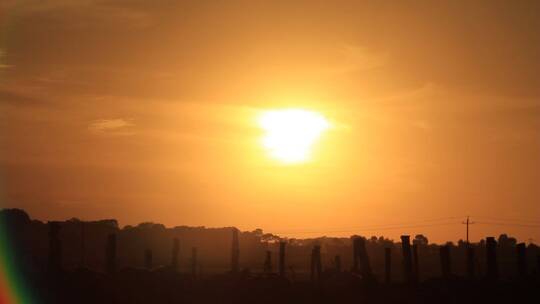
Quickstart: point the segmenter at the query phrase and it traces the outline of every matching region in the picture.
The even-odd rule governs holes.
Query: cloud
[[[93,121],[89,124],[88,129],[91,133],[96,134],[102,134],[118,136],[125,136],[132,135],[135,133],[131,131],[130,132],[129,128],[135,125],[129,120],[118,118],[116,119],[102,119]]]

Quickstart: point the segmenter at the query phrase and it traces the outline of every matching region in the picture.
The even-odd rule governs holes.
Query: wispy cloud
[[[120,136],[125,136],[132,135],[135,133],[129,129],[136,125],[129,120],[124,119],[120,118],[115,119],[102,119],[93,121],[88,125],[88,129],[91,133],[96,134],[102,134]]]

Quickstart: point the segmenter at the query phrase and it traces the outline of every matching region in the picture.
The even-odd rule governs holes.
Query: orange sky
[[[292,236],[375,234],[396,238],[402,233],[423,233],[435,241],[464,238],[463,216],[473,215],[472,239],[507,232],[524,240],[531,238],[540,241],[540,227],[525,226],[540,223],[540,3],[536,1],[398,1],[394,3],[375,1],[107,1],[82,0],[26,1],[5,0],[0,5],[0,206],[24,208],[32,217],[44,220],[77,217],[82,219],[117,218],[123,226],[149,220],[170,225],[236,226],[244,230],[259,228]],[[317,144],[312,162],[286,166],[270,159],[260,145],[261,131],[254,120],[260,111],[286,107],[303,108],[323,113],[334,125]]]

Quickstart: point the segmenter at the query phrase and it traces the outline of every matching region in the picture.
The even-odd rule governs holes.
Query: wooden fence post
[[[192,277],[195,278],[197,277],[197,267],[198,263],[197,258],[197,248],[195,247],[192,248],[191,263],[191,269]]]
[[[144,264],[146,269],[148,270],[152,269],[153,263],[153,259],[152,250],[148,249],[146,249],[144,253]]]
[[[47,269],[50,274],[57,274],[61,272],[62,266],[62,244],[60,239],[59,234],[61,227],[59,222],[48,222],[49,230],[49,244],[48,265],[48,269]]]
[[[540,274],[540,254],[537,254],[536,258],[537,262],[536,260],[537,268],[537,274]]]
[[[410,241],[410,236],[406,235],[402,235],[404,236],[401,236],[402,247],[403,261],[404,271],[405,281],[408,283],[413,283],[412,268],[411,250]]]
[[[467,273],[469,278],[471,279],[475,277],[475,252],[474,248],[469,245],[468,246],[466,249],[467,259]]]
[[[109,234],[107,238],[106,249],[106,272],[110,274],[112,274],[116,272],[116,246],[117,248],[116,234],[112,233],[110,234]]]
[[[342,269],[341,263],[341,259],[340,255],[336,255],[334,258],[334,262],[335,270],[337,273],[341,273]]]
[[[525,243],[520,243],[516,245],[517,261],[517,272],[519,277],[522,278],[526,278],[527,276],[527,262],[526,247]]]
[[[418,248],[418,244],[413,243],[412,247],[413,259],[413,279],[414,281],[418,281],[420,277],[419,274],[419,265]]]
[[[316,258],[317,256],[316,263],[316,267],[317,277],[319,281],[321,279],[322,269],[321,248],[321,246],[319,245],[317,246],[316,247]]]
[[[266,253],[264,265],[264,272],[265,274],[269,274],[272,273],[272,268],[271,255],[271,251],[266,251]]]
[[[385,258],[385,282],[386,284],[390,284],[391,282],[391,256],[392,248],[388,247],[386,248],[384,248]]]
[[[179,239],[178,238],[174,238],[173,241],[173,243],[171,255],[171,268],[175,271],[179,270],[178,269],[178,259],[180,247]]]
[[[353,271],[354,273],[358,273],[359,269],[358,250],[359,252],[359,238],[357,237],[353,237]]]
[[[322,267],[321,256],[321,246],[319,245],[315,245],[312,250],[311,259],[311,280],[314,281],[319,281],[321,278]]]
[[[231,272],[236,274],[239,270],[239,244],[238,233],[238,229],[234,228],[233,227],[232,234],[232,243],[231,264]]]
[[[358,248],[357,246],[358,251],[357,253],[359,261],[360,267],[360,273],[364,279],[366,279],[370,280],[374,278],[373,275],[369,259],[369,257],[367,254],[365,243],[365,238],[361,237],[360,237],[355,240],[358,242]]]
[[[439,247],[440,254],[441,272],[443,277],[445,278],[449,278],[450,276],[450,269],[451,265],[450,254],[450,246],[448,245],[443,245]]]
[[[80,253],[80,263],[79,267],[84,268],[86,265],[85,257],[86,253],[85,244],[85,225],[84,221],[82,221],[80,222],[81,234]]]
[[[279,252],[279,276],[281,277],[285,277],[285,250],[286,242],[284,241],[280,241]]]
[[[498,269],[497,258],[496,247],[497,245],[494,237],[487,237],[486,240],[486,250],[487,272],[487,277],[492,280],[497,280],[499,275]]]

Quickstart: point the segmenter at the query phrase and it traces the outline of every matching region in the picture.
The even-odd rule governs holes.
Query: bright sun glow
[[[297,163],[309,160],[312,147],[317,140],[321,135],[330,125],[327,119],[319,113],[301,109],[285,109],[281,110],[264,111],[259,118],[259,124],[266,133],[262,140],[262,144],[268,151],[271,156],[285,163]]]

